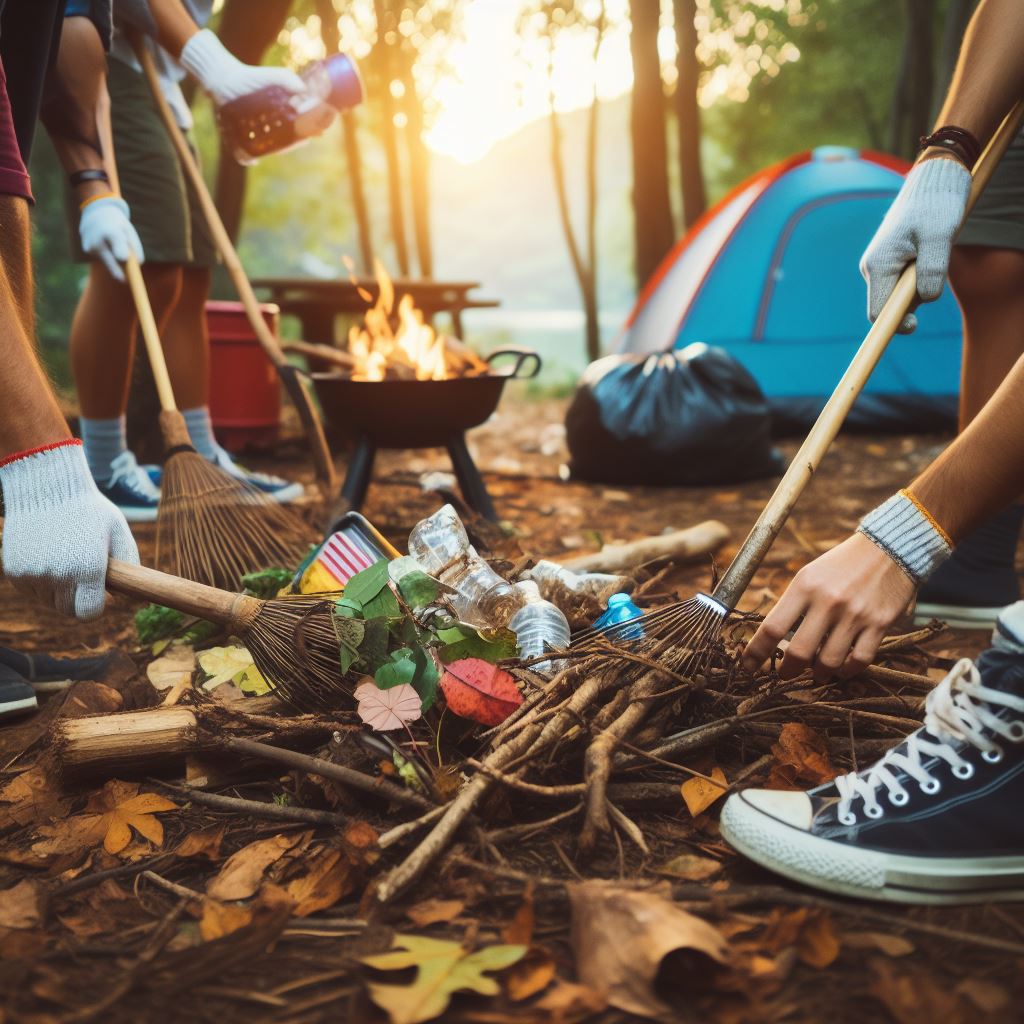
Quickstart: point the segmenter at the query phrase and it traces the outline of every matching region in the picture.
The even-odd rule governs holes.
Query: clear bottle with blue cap
[[[630,641],[642,639],[644,635],[643,627],[638,623],[631,626],[627,624],[642,618],[644,613],[631,599],[627,593],[620,593],[609,596],[607,610],[594,623],[594,628],[603,631],[612,641]]]

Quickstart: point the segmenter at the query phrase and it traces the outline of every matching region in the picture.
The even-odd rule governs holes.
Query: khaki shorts
[[[212,268],[218,261],[217,252],[194,191],[188,182],[154,103],[144,76],[113,57],[109,60],[108,85],[116,163],[122,195],[130,207],[132,221],[140,237],[147,262]],[[81,249],[78,231],[78,210],[68,192],[68,219],[72,250],[76,261],[85,262],[90,259]]]
[[[957,245],[984,246],[995,248],[1024,250],[1024,131],[1014,139],[975,206],[957,239]]]

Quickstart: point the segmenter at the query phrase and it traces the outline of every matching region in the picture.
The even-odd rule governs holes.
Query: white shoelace
[[[216,457],[214,463],[238,479],[276,487],[287,485],[287,481],[282,478],[269,474],[249,470],[237,463],[226,450],[218,446]]]
[[[963,658],[927,697],[924,729],[914,733],[906,740],[904,749],[894,748],[869,769],[838,777],[834,782],[841,798],[837,810],[841,824],[854,825],[857,819],[850,806],[859,796],[864,802],[864,814],[870,818],[879,818],[884,812],[877,798],[880,786],[886,787],[890,802],[897,806],[905,805],[911,796],[897,776],[903,771],[917,782],[924,793],[934,795],[941,787],[940,781],[929,773],[922,759],[936,757],[948,763],[957,778],[968,779],[974,774],[974,766],[957,752],[953,743],[966,743],[980,751],[983,758],[991,763],[999,762],[1003,752],[992,733],[1014,743],[1024,742],[1024,720],[1001,720],[992,708],[1006,707],[1024,715],[1024,698],[982,686],[980,674],[971,660]]]
[[[148,473],[138,464],[134,454],[130,451],[124,451],[111,462],[112,474],[109,487],[121,482],[131,490],[143,498],[154,501],[160,500],[160,491],[153,483]]]

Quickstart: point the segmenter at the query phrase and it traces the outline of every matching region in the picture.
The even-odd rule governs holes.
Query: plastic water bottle
[[[627,626],[627,624],[643,616],[643,611],[633,602],[628,594],[620,593],[609,596],[607,610],[594,623],[594,627],[605,632],[612,641],[638,640],[643,638],[644,632],[642,625]]]
[[[493,628],[505,626],[525,600],[515,587],[494,571],[469,542],[465,528],[452,506],[448,504],[416,526],[409,536],[409,551],[422,568],[455,591],[448,599],[460,619],[473,625]]]
[[[516,583],[516,590],[522,595],[523,605],[511,618],[508,624],[510,629],[516,633],[521,658],[528,659],[541,655],[550,647],[564,649],[570,645],[570,628],[566,617],[558,607],[542,598],[537,584],[530,579]],[[530,666],[533,670],[542,674],[553,674],[558,670],[560,662],[550,660]]]
[[[306,67],[300,74],[307,90],[297,94],[276,84],[239,97],[218,108],[216,114],[221,133],[231,146],[236,160],[247,165],[255,163],[260,157],[292,148],[308,138],[323,132],[331,121],[322,109],[325,104],[339,111],[347,110],[362,102],[364,93],[361,77],[353,60],[344,54],[338,53]]]
[[[550,600],[561,586],[573,593],[599,597],[613,587],[619,592],[630,592],[635,586],[635,581],[627,577],[603,573],[577,573],[554,562],[540,560],[534,567],[523,574],[524,578],[532,580],[537,583],[542,596]]]

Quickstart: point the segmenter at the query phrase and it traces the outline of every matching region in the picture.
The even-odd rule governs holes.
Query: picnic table
[[[333,343],[335,336],[335,320],[340,315],[359,315],[368,308],[366,294],[371,295],[370,304],[376,301],[380,290],[374,278],[338,279],[322,279],[307,277],[261,277],[253,280],[253,285],[279,306],[282,313],[296,316],[301,324],[302,337],[307,341]],[[464,338],[462,314],[467,309],[495,308],[500,304],[497,300],[476,297],[468,294],[480,286],[480,282],[395,279],[394,284],[396,299],[408,293],[430,323],[438,313],[450,314],[454,336]]]

